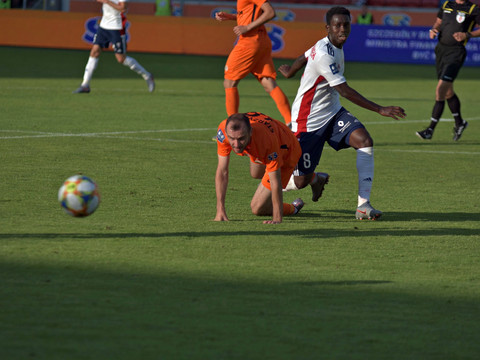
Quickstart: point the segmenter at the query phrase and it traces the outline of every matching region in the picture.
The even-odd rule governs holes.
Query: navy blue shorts
[[[126,53],[126,36],[121,34],[121,30],[107,30],[99,27],[97,32],[94,37],[93,44],[97,44],[102,48],[108,48],[111,43],[115,53],[122,54]]]
[[[313,132],[305,132],[297,135],[299,141],[302,149],[302,155],[294,172],[295,176],[307,175],[313,172],[319,163],[325,142],[327,142],[331,147],[337,151],[350,147],[348,142],[351,133],[355,130],[361,128],[365,128],[361,122],[344,108],[342,107],[336,115],[329,121],[327,125]]]

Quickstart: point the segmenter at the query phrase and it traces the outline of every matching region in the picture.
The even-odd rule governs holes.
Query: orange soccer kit
[[[264,25],[262,25],[240,36],[237,43],[229,55],[226,63],[224,77],[229,80],[241,80],[251,72],[258,80],[267,77],[276,80],[276,72],[271,53],[272,51],[272,44]],[[261,6],[269,0],[237,0],[237,25],[241,25],[245,26],[256,20],[262,13]],[[277,86],[270,94],[279,109],[287,124],[290,122],[290,105],[287,98],[281,89]],[[231,115],[238,112],[239,104],[239,96],[237,87],[226,88],[226,102],[227,114]]]
[[[228,58],[225,68],[225,78],[231,80],[239,80],[251,73],[258,79],[265,77],[270,77],[276,80],[276,73],[271,54],[272,46],[264,25],[262,25],[238,37],[238,41]],[[241,25],[245,26],[256,20],[262,13],[261,6],[268,0],[237,0],[237,25]]]
[[[290,129],[284,124],[263,114],[254,112],[244,114],[249,118],[252,129],[252,134],[250,142],[240,156],[249,156],[251,162],[264,164],[266,167],[265,173],[262,179],[262,183],[266,188],[271,190],[269,178],[269,173],[280,169],[282,188],[285,189],[302,153],[301,148],[297,139]],[[225,131],[226,119],[220,123],[217,133],[217,153],[221,156],[229,156],[232,150]],[[287,215],[293,213],[294,209],[292,204],[284,204],[284,214]]]

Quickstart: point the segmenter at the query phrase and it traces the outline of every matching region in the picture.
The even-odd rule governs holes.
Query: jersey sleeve
[[[445,2],[442,2],[440,7],[437,13],[437,18],[442,19],[443,19],[443,11],[445,6],[448,1],[443,1]]]
[[[217,132],[217,154],[221,156],[229,156],[231,152],[232,149],[230,145],[226,136],[225,129],[226,120],[224,120],[219,126]]]
[[[310,56],[312,52],[313,47],[311,47],[311,48],[307,50],[304,54],[304,55],[307,60]]]
[[[475,23],[478,27],[480,24],[480,7],[477,5],[476,4],[474,11],[473,9],[473,14],[475,14]],[[476,27],[474,26],[473,26],[472,30]]]

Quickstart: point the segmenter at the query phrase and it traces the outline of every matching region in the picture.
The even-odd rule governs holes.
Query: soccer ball
[[[100,195],[96,183],[86,176],[80,175],[74,175],[66,180],[60,188],[58,194],[58,199],[65,212],[70,215],[76,217],[83,217],[91,215],[98,207],[100,200]]]

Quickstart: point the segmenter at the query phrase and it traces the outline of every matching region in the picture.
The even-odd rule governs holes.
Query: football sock
[[[284,120],[287,125],[291,122],[291,109],[290,104],[288,99],[280,87],[276,86],[270,93],[270,95],[276,104],[276,105]]]
[[[288,183],[284,190],[284,191],[299,190],[295,183],[294,179],[294,175],[292,174]]]
[[[240,99],[239,98],[239,94],[238,89],[237,87],[234,87],[230,88],[225,88],[226,111],[228,116],[238,113]]]
[[[431,122],[429,126],[430,129],[434,130],[442,115],[444,110],[445,102],[446,101],[436,101],[434,106],[432,112]]]
[[[297,213],[298,212],[294,205],[292,204],[287,203],[283,203],[283,214],[284,216],[293,215]]]
[[[123,65],[124,65],[128,67],[133,71],[140,75],[146,80],[151,74],[138,63],[134,58],[127,56],[126,57],[123,63]]]
[[[356,150],[357,154],[356,164],[358,175],[358,207],[370,199],[370,195],[373,181],[374,170],[374,166],[373,147],[364,147]]]
[[[81,86],[85,86],[83,87],[89,86],[89,84],[93,75],[95,69],[96,69],[99,59],[100,58],[90,57],[89,58],[86,65],[83,80]]]
[[[455,121],[456,127],[463,125],[464,121],[461,115],[460,111],[461,105],[460,106],[460,101],[456,94],[454,94],[451,98],[447,99],[448,106],[451,111]]]

